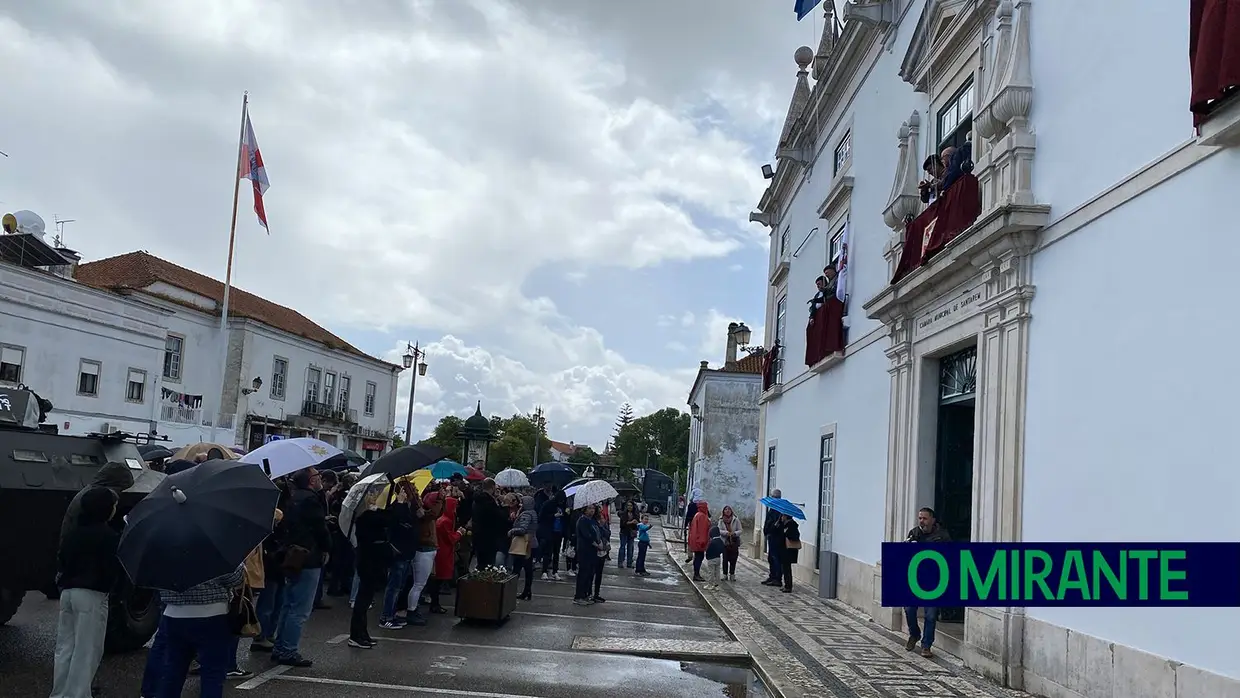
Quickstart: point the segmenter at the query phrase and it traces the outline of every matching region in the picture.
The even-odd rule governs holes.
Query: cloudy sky
[[[373,354],[397,360],[407,339],[427,346],[429,374],[418,382],[415,437],[447,413],[467,414],[479,398],[486,412],[504,414],[545,406],[553,438],[603,446],[620,403],[631,402],[639,414],[683,404],[699,360],[721,361],[728,320],[744,320],[760,334],[764,301],[765,229],[745,221],[765,185],[758,168],[770,158],[795,78],[794,49],[816,41],[821,20],[796,23],[791,0],[325,0],[262,4],[243,0],[0,0],[0,65],[4,66],[0,145],[0,208],[77,219],[65,228],[66,242],[89,260],[140,249],[221,279],[224,271],[241,97],[249,89],[253,123],[272,183],[266,199],[271,235],[262,233],[243,194],[234,277],[238,286],[297,309]],[[408,383],[402,379],[397,420],[403,427]]]

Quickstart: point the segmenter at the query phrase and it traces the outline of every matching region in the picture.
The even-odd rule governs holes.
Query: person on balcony
[[[930,154],[923,163],[923,170],[927,175],[918,185],[920,200],[925,204],[931,203],[938,197],[942,187],[942,178],[945,168],[943,164],[942,157]]]
[[[942,186],[942,191],[946,192],[958,180],[964,175],[973,172],[973,163],[971,157],[971,143],[967,142],[960,148],[950,147],[943,149],[942,158],[945,169]]]

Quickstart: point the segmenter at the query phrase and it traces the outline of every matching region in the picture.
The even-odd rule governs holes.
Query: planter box
[[[457,617],[469,620],[496,622],[506,620],[517,607],[518,581],[517,575],[511,575],[503,582],[491,582],[462,578],[457,581],[455,611]]]

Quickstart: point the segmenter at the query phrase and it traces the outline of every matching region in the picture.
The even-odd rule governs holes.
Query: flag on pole
[[[851,226],[850,222],[846,222],[842,238],[840,252],[837,264],[837,273],[836,296],[841,302],[845,304],[845,315],[847,312],[847,307],[846,302],[848,290],[847,286],[848,282],[848,260]]]
[[[269,232],[268,224],[263,201],[263,196],[269,187],[269,183],[264,164],[247,110],[241,144],[240,165],[239,178],[251,180],[253,186],[254,210],[261,225]]]
[[[797,20],[800,21],[810,14],[823,0],[795,0],[795,10],[797,14]]]

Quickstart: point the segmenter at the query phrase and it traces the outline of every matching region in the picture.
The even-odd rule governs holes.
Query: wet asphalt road
[[[764,695],[747,688],[753,677],[747,669],[572,650],[572,642],[579,637],[619,637],[656,639],[723,640],[730,639],[664,553],[661,531],[655,528],[647,567],[652,575],[642,579],[610,562],[605,572],[602,594],[608,602],[588,607],[572,606],[573,579],[562,574],[563,582],[535,581],[533,601],[520,602],[516,613],[501,627],[461,625],[452,615],[431,616],[429,626],[392,631],[371,628],[380,645],[371,650],[350,649],[344,642],[348,623],[347,599],[329,599],[335,608],[315,611],[306,629],[301,648],[316,663],[309,669],[274,668],[267,655],[246,652],[248,641],[242,641],[241,665],[255,672],[253,680],[231,683],[226,695],[238,698],[261,695],[282,698],[413,696],[453,696],[483,698],[574,698],[613,697],[619,689],[628,698],[654,698]],[[16,617],[0,630],[0,698],[33,698],[49,695],[57,603],[31,593]],[[106,697],[137,698],[146,651],[105,658],[99,674]],[[184,695],[198,695],[192,677]]]

